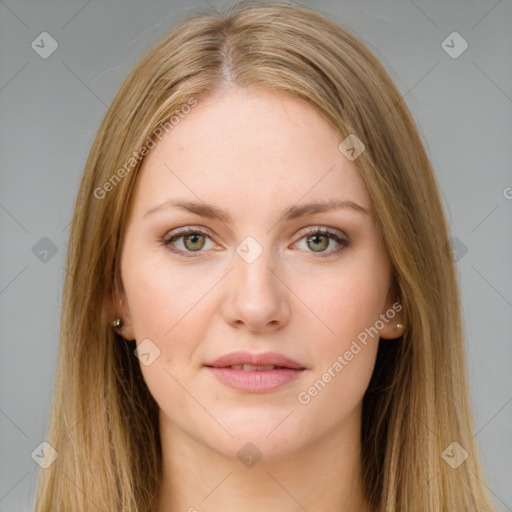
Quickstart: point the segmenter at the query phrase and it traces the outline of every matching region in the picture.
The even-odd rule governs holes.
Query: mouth
[[[234,370],[251,371],[266,371],[280,369],[294,369],[285,366],[269,365],[261,365],[241,364],[236,365],[226,366],[221,367],[217,366],[210,366],[206,365],[207,367],[214,368],[225,368]]]
[[[281,354],[268,352],[261,354],[251,354],[247,352],[238,352],[223,356],[212,362],[204,365],[221,383],[236,390],[248,393],[263,393],[275,390],[298,379],[305,372],[306,367],[295,361]]]
[[[267,352],[258,354],[254,354],[246,351],[239,351],[224,355],[211,362],[204,364],[208,367],[219,368],[230,368],[238,370],[251,371],[262,371],[278,369],[292,369],[297,370],[302,369],[306,369],[303,365],[292,359],[282,354],[275,352]]]

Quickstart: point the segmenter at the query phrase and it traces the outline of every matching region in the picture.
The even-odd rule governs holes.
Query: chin
[[[204,444],[222,456],[231,459],[237,459],[243,462],[244,456],[251,455],[256,458],[261,458],[261,462],[269,463],[280,460],[298,450],[307,443],[307,437],[304,432],[300,433],[292,420],[293,414],[289,417],[281,411],[280,415],[271,414],[266,416],[244,414],[242,419],[237,413],[231,417],[229,421],[221,422],[231,436],[222,429],[215,429],[215,435],[212,436],[213,431],[206,432],[208,438],[204,438]]]

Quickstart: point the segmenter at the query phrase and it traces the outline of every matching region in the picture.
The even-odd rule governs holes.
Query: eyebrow
[[[313,214],[342,209],[347,209],[367,215],[369,215],[369,210],[352,201],[346,200],[333,199],[325,201],[308,203],[301,205],[294,205],[284,210],[281,218],[285,220],[290,220]],[[170,199],[147,210],[143,217],[146,217],[152,213],[173,207],[182,209],[203,217],[220,220],[225,223],[231,223],[231,217],[228,212],[214,205],[202,202],[196,202],[188,200],[176,199]]]

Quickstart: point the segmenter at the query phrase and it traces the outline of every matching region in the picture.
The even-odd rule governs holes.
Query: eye
[[[201,250],[207,245],[206,242],[207,238],[211,242],[210,234],[208,232],[193,228],[188,227],[172,232],[161,241],[166,246],[173,252],[178,253],[187,257],[198,257],[194,253],[205,252]],[[184,239],[179,243],[184,248],[177,248],[173,243],[181,239]]]
[[[308,232],[298,241],[306,240],[305,251],[316,253],[317,256],[322,257],[326,257],[331,256],[340,252],[345,248],[349,246],[349,241],[341,236],[337,233],[326,228],[324,229],[317,228]],[[330,251],[326,251],[332,241],[339,245]]]
[[[210,233],[197,228],[186,227],[172,232],[161,240],[162,244],[166,246],[173,252],[186,257],[199,257],[204,248],[208,249],[207,245],[207,241],[212,242]],[[326,228],[324,229],[317,228],[308,232],[298,241],[306,240],[306,251],[314,253],[319,257],[326,257],[331,256],[340,252],[345,248],[349,246],[349,241],[337,233]],[[339,245],[330,251],[325,251],[332,242],[334,242]],[[178,248],[176,245],[182,245]],[[175,245],[179,240],[180,242]]]

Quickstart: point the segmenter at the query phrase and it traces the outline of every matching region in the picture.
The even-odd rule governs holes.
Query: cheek
[[[149,338],[158,348],[159,354],[150,365],[140,364],[144,379],[151,393],[161,408],[169,410],[170,404],[180,410],[186,410],[191,405],[186,399],[186,394],[178,383],[188,381],[193,375],[194,369],[190,364],[200,339],[204,324],[209,321],[208,301],[205,297],[214,284],[213,278],[203,274],[198,278],[192,267],[177,266],[170,264],[160,250],[146,253],[126,250],[127,254],[122,260],[121,270],[134,333],[138,344]]]
[[[368,277],[368,273],[361,275],[353,272],[347,275],[338,275],[338,279],[332,279],[329,287],[313,298],[317,302],[310,307],[319,313],[324,325],[319,322],[316,337],[310,330],[309,337],[315,340],[314,353],[315,364],[297,399],[305,414],[305,422],[311,422],[311,429],[320,416],[325,426],[333,426],[350,414],[362,399],[370,381],[374,368],[380,336],[370,329],[379,317],[385,295]]]
[[[317,332],[309,331],[309,337],[315,340],[314,352],[316,364],[308,383],[311,387],[304,390],[307,394],[305,401],[320,395],[324,396],[317,403],[344,403],[337,413],[342,414],[357,404],[367,388],[373,372],[379,341],[379,334],[374,326],[383,311],[389,287],[389,267],[384,256],[373,249],[367,252],[361,251],[356,259],[348,259],[335,271],[316,276],[308,283],[315,282],[316,286],[308,286],[307,280],[303,282],[300,293],[309,299],[306,302],[319,319],[315,324]]]
[[[162,252],[164,249],[160,248],[147,254],[140,254],[133,252],[123,260],[122,274],[132,322],[136,339],[149,338],[153,337],[161,342],[172,337],[175,332],[197,315],[195,310],[200,299],[205,296],[212,285],[207,275],[202,274],[200,279],[192,268],[169,264]]]
[[[366,329],[374,325],[383,311],[389,287],[389,274],[386,264],[379,259],[362,257],[346,265],[340,265],[339,269],[310,278],[303,281],[296,294],[305,298],[305,302],[315,314],[319,321],[315,323],[319,335],[320,340],[336,349],[340,349]]]

